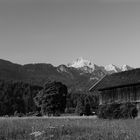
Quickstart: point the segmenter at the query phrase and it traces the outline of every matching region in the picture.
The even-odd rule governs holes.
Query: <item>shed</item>
[[[92,86],[89,90],[92,92],[98,91],[99,93],[99,104],[101,105],[106,104],[119,103],[121,104],[129,102],[134,103],[136,104],[138,111],[138,116],[140,116],[140,68],[139,68],[131,70],[122,72],[106,75],[99,81]]]

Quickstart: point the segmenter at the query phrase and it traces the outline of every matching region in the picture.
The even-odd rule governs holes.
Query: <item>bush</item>
[[[138,112],[136,108],[136,104],[129,103],[121,104],[114,103],[114,104],[103,105],[99,106],[98,115],[99,118],[109,119],[113,119],[128,118],[134,118],[136,117]]]
[[[84,113],[84,106],[81,99],[79,98],[77,102],[77,105],[75,109],[75,113],[80,116],[82,116]]]
[[[67,108],[65,109],[65,113],[71,113],[71,114],[75,112],[75,108],[69,107],[71,108]]]
[[[84,108],[84,113],[87,117],[88,116],[92,114],[90,104],[86,104]]]

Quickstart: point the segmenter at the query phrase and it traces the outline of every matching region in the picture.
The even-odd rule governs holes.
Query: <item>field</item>
[[[127,120],[103,120],[92,117],[88,117],[82,116],[84,117],[67,117],[49,118],[45,117],[43,118],[36,118],[38,117],[30,118],[0,118],[0,140],[140,140],[140,121],[139,119]]]

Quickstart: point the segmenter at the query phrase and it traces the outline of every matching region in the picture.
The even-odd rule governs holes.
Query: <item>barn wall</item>
[[[140,100],[140,85],[136,85],[134,86],[122,87],[118,88],[114,88],[101,91],[100,96],[100,104],[108,104],[116,102],[117,103],[133,102],[139,102]]]

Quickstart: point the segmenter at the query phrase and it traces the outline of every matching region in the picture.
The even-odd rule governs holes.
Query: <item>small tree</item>
[[[84,105],[84,114],[88,116],[92,114],[91,112],[91,108],[90,97],[88,96],[86,96],[84,100],[85,100]]]
[[[86,103],[85,106],[84,114],[88,116],[91,115],[91,108],[89,103]]]
[[[76,107],[75,112],[76,114],[81,116],[82,115],[84,114],[84,106],[82,102],[82,99],[80,98],[78,98]]]
[[[34,99],[35,102],[37,106],[41,108],[41,111],[42,115],[48,114],[49,115],[51,114],[56,115],[56,114],[64,112],[66,105],[66,99],[67,91],[67,87],[60,82],[50,82],[46,83],[43,89],[43,90],[40,91]]]

